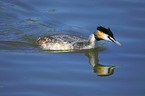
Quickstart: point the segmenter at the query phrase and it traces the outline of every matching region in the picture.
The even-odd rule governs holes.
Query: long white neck
[[[98,46],[97,40],[95,38],[94,34],[91,34],[89,37],[89,41],[88,39],[89,44],[88,47],[91,48],[97,48]]]

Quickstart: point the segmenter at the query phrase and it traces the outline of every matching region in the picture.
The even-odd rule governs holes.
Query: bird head
[[[115,39],[112,32],[111,32],[110,28],[102,27],[103,26],[98,26],[97,29],[96,33],[95,31],[94,33],[96,40],[103,40],[110,41],[116,43],[116,44],[121,46],[121,44],[117,41]]]

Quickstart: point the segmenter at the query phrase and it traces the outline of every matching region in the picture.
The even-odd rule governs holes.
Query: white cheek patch
[[[107,34],[103,34],[103,39],[108,41],[112,41],[108,38],[108,35]]]
[[[115,43],[120,46],[121,46],[121,44],[113,38],[106,34],[103,34],[103,39],[109,41],[111,41]]]

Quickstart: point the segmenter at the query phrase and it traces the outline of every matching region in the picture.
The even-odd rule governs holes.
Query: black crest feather
[[[110,29],[111,28],[101,27],[103,26],[98,26],[97,29],[98,30],[105,33],[106,34],[107,34],[113,38],[114,38],[113,34]]]

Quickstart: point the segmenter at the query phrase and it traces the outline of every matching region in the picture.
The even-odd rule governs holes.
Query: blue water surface
[[[0,0],[0,96],[144,96],[145,94],[145,49],[145,44],[144,46],[145,38],[145,0],[110,0],[109,1],[103,0],[76,0],[78,1],[72,0]],[[110,27],[117,41],[119,41],[123,46],[119,46],[111,42],[105,42],[104,47],[96,50],[92,50],[82,51],[55,53],[57,52],[45,51],[41,50],[36,44],[37,37],[42,37],[51,34],[66,34],[79,36],[83,38],[88,39],[90,34],[96,31],[96,27],[101,25],[102,26]]]

